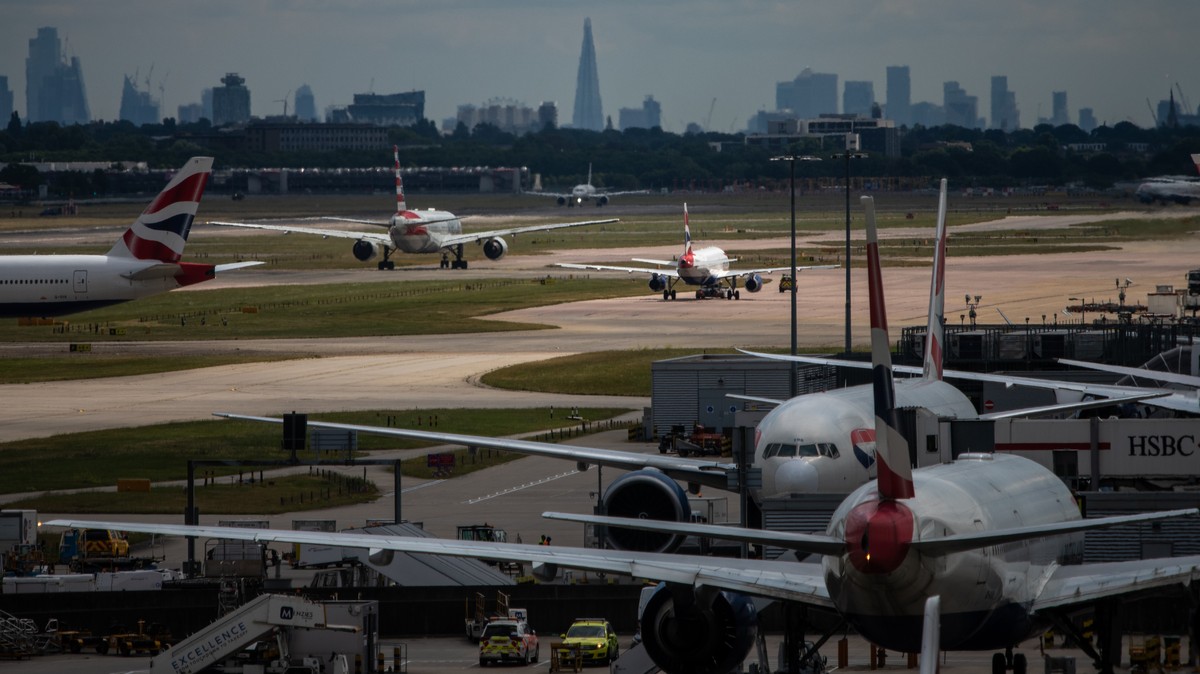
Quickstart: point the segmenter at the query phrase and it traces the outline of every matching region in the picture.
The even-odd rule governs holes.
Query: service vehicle
[[[502,618],[490,621],[484,629],[480,639],[479,663],[481,667],[494,663],[520,662],[527,665],[539,661],[539,646],[537,634],[529,627],[527,621]]]
[[[566,633],[561,635],[561,641],[564,646],[573,646],[578,648],[581,660],[584,664],[595,663],[608,664],[619,657],[619,645],[617,637],[609,621],[602,618],[578,618],[572,624]],[[569,651],[565,649],[559,651],[560,659],[568,657]]]

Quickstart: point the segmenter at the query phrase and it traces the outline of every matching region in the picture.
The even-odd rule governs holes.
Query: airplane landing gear
[[[1022,653],[1013,654],[1011,646],[1002,653],[994,653],[992,660],[992,674],[1005,674],[1006,671],[1010,670],[1015,674],[1027,674],[1028,665],[1026,656]]]
[[[449,263],[452,269],[468,269],[468,261],[463,259],[463,245],[459,244],[450,251],[455,255],[455,259]],[[442,255],[445,259],[445,254]]]

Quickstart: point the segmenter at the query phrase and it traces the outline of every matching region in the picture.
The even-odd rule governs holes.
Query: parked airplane
[[[42,317],[61,316],[116,304],[210,280],[218,273],[262,263],[244,262],[217,265],[183,262],[181,258],[201,198],[211,172],[213,157],[193,157],[174,176],[166,186],[105,255],[20,255],[0,256],[0,317]]]
[[[555,198],[558,205],[572,207],[577,205],[582,206],[584,201],[594,200],[597,207],[601,207],[609,203],[610,197],[633,194],[647,194],[647,190],[622,191],[612,192],[602,188],[598,188],[592,185],[592,166],[589,162],[587,183],[575,185],[569,193],[537,192],[528,192],[533,195]]]
[[[1163,203],[1172,202],[1188,205],[1192,199],[1200,199],[1200,178],[1193,176],[1161,176],[1148,179],[1140,184],[1135,192],[1135,196],[1144,203],[1152,203],[1156,200]],[[1192,154],[1191,159],[1200,174],[1200,154]]]
[[[676,296],[675,284],[680,281],[687,285],[697,287],[696,294],[697,299],[723,296],[727,299],[740,299],[740,292],[737,288],[737,278],[744,278],[743,286],[750,292],[758,292],[764,285],[762,275],[791,269],[791,267],[776,267],[737,271],[729,269],[729,263],[737,261],[728,257],[724,250],[714,245],[694,250],[690,233],[688,212],[686,202],[684,208],[684,250],[677,260],[633,259],[637,262],[661,265],[657,268],[617,266],[594,264],[561,263],[556,265],[564,268],[650,274],[649,287],[653,292],[662,292],[664,300],[674,300]],[[797,266],[797,270],[838,268],[838,265]]]
[[[1020,456],[964,453],[950,463],[913,470],[898,422],[883,301],[883,285],[872,201],[865,196],[866,217],[878,479],[853,491],[836,510],[824,534],[802,534],[633,518],[545,513],[552,518],[665,533],[714,537],[778,547],[823,557],[821,563],[658,554],[612,550],[333,533],[59,519],[49,525],[188,536],[362,547],[379,556],[398,551],[531,563],[543,579],[556,575],[558,566],[644,578],[663,582],[639,615],[645,652],[664,672],[704,674],[732,671],[749,653],[757,638],[757,615],[752,596],[835,611],[865,639],[884,648],[933,656],[940,650],[1004,650],[993,655],[992,674],[1027,674],[1028,662],[1011,648],[1052,624],[1075,638],[1105,672],[1112,669],[1114,621],[1097,620],[1101,645],[1097,652],[1069,621],[1069,612],[1090,606],[1111,618],[1116,605],[1103,600],[1139,593],[1188,588],[1200,572],[1200,556],[1082,565],[1082,533],[1089,530],[1200,514],[1197,508],[1082,520],[1075,497],[1054,473]],[[940,644],[935,643],[933,624],[939,623]],[[845,631],[839,624],[826,637]]]
[[[320,217],[315,219],[339,221],[386,227],[387,233],[361,232],[259,223],[211,221],[207,224],[316,235],[324,237],[355,239],[351,252],[358,261],[367,262],[383,255],[376,268],[390,270],[396,267],[390,257],[394,251],[412,254],[442,253],[442,268],[467,269],[469,264],[464,258],[464,244],[473,243],[480,244],[486,258],[499,261],[508,251],[508,243],[504,237],[515,237],[520,234],[581,226],[618,222],[618,219],[610,219],[528,226],[483,232],[463,233],[460,218],[449,212],[430,209],[424,211],[410,210],[406,203],[398,155],[398,147],[394,146],[396,213],[387,221],[338,217]]]

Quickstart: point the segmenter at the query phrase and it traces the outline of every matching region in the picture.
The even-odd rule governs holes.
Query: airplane
[[[1141,201],[1148,204],[1157,201],[1164,203],[1171,202],[1187,205],[1194,199],[1200,199],[1200,178],[1193,176],[1161,176],[1147,179],[1138,186],[1134,195]],[[1192,154],[1191,159],[1200,173],[1200,154]]]
[[[935,672],[932,661],[940,650],[994,651],[992,674],[1028,674],[1028,662],[1011,648],[1052,625],[1075,638],[1102,671],[1110,672],[1120,649],[1113,616],[1118,607],[1111,600],[1122,596],[1187,589],[1200,573],[1200,556],[1092,564],[1081,562],[1084,531],[1200,515],[1196,508],[1084,519],[1073,494],[1052,471],[1018,455],[962,453],[952,462],[912,469],[906,442],[899,428],[872,197],[862,197],[866,213],[875,440],[879,468],[876,481],[859,487],[841,502],[823,534],[804,534],[635,518],[546,512],[548,518],[653,532],[713,537],[784,548],[794,553],[819,556],[820,562],[725,558],[600,549],[231,527],[57,519],[47,525],[266,542],[305,543],[365,548],[379,561],[397,551],[528,563],[542,580],[556,576],[559,567],[620,574],[661,582],[639,615],[643,645],[653,662],[665,672],[707,674],[733,671],[749,654],[757,639],[757,604],[772,600],[836,613],[843,620],[824,635],[828,638],[850,626],[869,642],[890,650],[924,653],[923,671]],[[1098,614],[1099,649],[1073,627],[1069,613],[1093,606]]]
[[[697,287],[696,298],[701,299],[723,296],[727,299],[740,299],[740,292],[737,288],[737,278],[744,278],[743,284],[746,290],[753,293],[762,289],[764,283],[761,275],[791,269],[791,267],[776,267],[738,271],[729,269],[729,263],[737,261],[728,257],[724,250],[714,245],[694,250],[690,233],[688,210],[685,202],[684,207],[684,250],[677,260],[659,260],[634,258],[634,261],[663,266],[658,268],[616,266],[595,264],[560,263],[556,265],[564,268],[588,270],[615,271],[650,274],[649,287],[653,292],[662,292],[664,300],[676,300],[676,283],[681,281],[686,285]],[[796,266],[797,271],[812,269],[832,269],[839,265]]]
[[[430,209],[422,211],[409,209],[405,198],[398,154],[398,146],[394,146],[396,213],[387,221],[334,217],[311,218],[387,227],[386,233],[372,232],[360,232],[260,223],[208,221],[214,225],[316,235],[324,237],[353,239],[352,252],[355,258],[362,262],[368,262],[382,255],[382,259],[377,263],[378,270],[395,270],[395,263],[390,258],[395,251],[411,254],[442,253],[441,268],[468,269],[468,261],[464,259],[464,245],[470,243],[480,244],[485,257],[493,261],[503,258],[508,250],[508,243],[504,237],[515,237],[520,234],[566,228],[618,222],[618,219],[609,219],[539,225],[470,233],[463,233],[460,218],[449,212]]]
[[[592,185],[592,166],[589,162],[588,175],[586,183],[574,185],[570,193],[530,192],[528,194],[555,198],[558,205],[572,207],[577,205],[582,206],[584,201],[594,200],[597,207],[601,207],[609,203],[610,197],[634,194],[648,194],[647,190],[622,191],[612,192],[602,188],[597,188]]]
[[[180,169],[152,202],[104,255],[0,255],[0,317],[57,317],[125,302],[210,280],[217,274],[263,263],[247,262],[214,265],[180,261],[199,203],[211,173],[213,157],[193,157]]]

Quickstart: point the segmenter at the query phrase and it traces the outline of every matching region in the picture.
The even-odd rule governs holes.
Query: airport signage
[[[1189,434],[1176,436],[1170,435],[1129,435],[1128,440],[1129,456],[1146,457],[1167,457],[1176,456],[1191,457],[1196,451],[1196,443],[1195,436]]]

